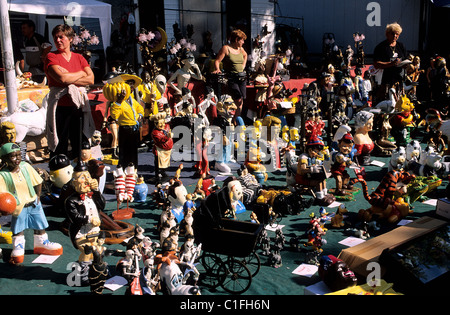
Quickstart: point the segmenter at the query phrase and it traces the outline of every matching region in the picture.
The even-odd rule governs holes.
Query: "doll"
[[[80,251],[78,262],[81,268],[81,274],[84,275],[87,271],[93,259],[93,254],[86,254],[84,248],[86,245],[91,246],[91,244],[97,242],[97,238],[100,232],[101,218],[100,213],[105,207],[105,199],[98,189],[98,184],[97,180],[93,179],[90,174],[86,165],[79,163],[74,169],[73,177],[71,182],[74,192],[66,199],[64,208],[70,221],[69,230],[69,235],[74,247]],[[82,282],[88,282],[88,279],[82,279]]]
[[[49,241],[48,236],[45,229],[49,226],[40,200],[41,190],[43,179],[33,167],[28,163],[22,161],[20,147],[14,143],[6,143],[0,149],[0,157],[2,161],[0,169],[0,191],[13,194],[17,203],[16,208],[12,214],[11,228],[13,249],[11,253],[10,264],[20,264],[24,261],[25,247],[25,241],[24,230],[29,229],[34,229],[34,254],[59,255],[63,254],[63,248],[60,244]]]
[[[369,133],[373,130],[373,118],[374,114],[370,112],[364,111],[359,111],[355,116],[355,130],[354,139],[356,152],[357,156],[356,157],[360,165],[369,165],[371,161],[370,155],[374,148],[374,143],[371,138]]]
[[[154,122],[155,126],[151,134],[154,143],[153,148],[153,153],[155,157],[155,182],[160,183],[164,180],[168,178],[168,176],[165,171],[170,165],[170,161],[173,145],[173,141],[171,131],[169,125],[165,122],[166,117],[166,113],[162,112],[152,116],[152,121]]]

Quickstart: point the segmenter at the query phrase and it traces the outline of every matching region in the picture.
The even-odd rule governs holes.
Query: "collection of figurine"
[[[24,258],[24,229],[34,229],[34,254],[61,255],[63,250],[60,244],[49,241],[45,230],[48,225],[40,201],[58,209],[65,218],[63,225],[74,247],[80,252],[75,267],[80,272],[82,284],[90,286],[92,294],[101,294],[109,272],[103,257],[109,253],[105,244],[123,243],[127,247],[115,270],[128,281],[128,294],[200,294],[199,280],[200,274],[196,267],[203,245],[196,243],[195,221],[200,212],[211,211],[211,221],[218,224],[222,218],[238,220],[241,214],[250,213],[249,221],[257,225],[264,224],[274,225],[283,215],[297,213],[314,205],[320,206],[319,215],[311,213],[306,234],[290,238],[290,246],[307,252],[307,262],[320,266],[320,273],[329,286],[336,289],[355,284],[354,275],[346,269],[346,264],[332,256],[321,256],[328,228],[342,230],[344,234],[367,239],[380,223],[396,223],[412,212],[412,203],[437,188],[450,170],[442,161],[447,152],[444,137],[450,138],[450,123],[442,119],[443,109],[430,109],[419,115],[416,95],[418,78],[421,73],[419,56],[412,57],[407,65],[404,86],[390,87],[384,101],[374,104],[371,93],[374,79],[369,71],[361,72],[364,65],[363,36],[357,34],[357,66],[352,77],[350,70],[354,51],[349,46],[342,61],[337,65],[331,58],[317,80],[305,86],[297,97],[296,90],[286,89],[279,77],[259,73],[254,82],[259,91],[256,98],[260,111],[249,125],[244,123],[244,118],[236,115],[237,106],[232,96],[212,89],[196,62],[193,52],[185,49],[179,55],[180,68],[167,79],[162,75],[145,68],[140,78],[132,74],[112,74],[105,83],[102,93],[108,101],[102,128],[108,127],[112,135],[111,156],[104,156],[100,145],[102,132],[96,131],[88,143],[82,143],[80,155],[75,162],[62,155],[55,156],[49,162],[49,186],[42,191],[43,179],[30,164],[22,161],[22,152],[16,143],[24,140],[13,120],[2,122],[0,138],[0,191],[10,193],[15,199],[0,196],[0,213],[13,215],[11,243],[13,247],[10,263],[21,264]],[[117,218],[131,218],[134,213],[128,203],[146,203],[148,192],[146,181],[138,172],[138,145],[145,140],[154,156],[154,175],[147,182],[153,186],[152,201],[161,212],[157,223],[158,242],[153,242],[141,227],[128,225]],[[188,127],[198,159],[193,167],[198,181],[194,191],[189,193],[181,179],[182,163],[173,176],[168,174],[176,141],[173,131],[180,126]],[[282,267],[282,251],[285,247],[286,239],[280,227],[272,240],[264,227],[258,238],[258,247],[267,258],[267,264],[275,268]],[[113,176],[117,208],[112,219],[104,213],[106,201],[103,195],[107,168],[103,161],[116,160]],[[372,165],[377,156],[390,156],[387,171],[377,187],[370,194],[363,167]],[[350,211],[342,203],[332,215],[325,208],[337,201],[351,201],[360,190],[370,206],[357,212],[358,224],[346,221]],[[284,188],[276,189],[266,186],[271,171],[285,170],[286,178]],[[207,88],[198,105],[188,86],[191,79],[207,82]],[[130,107],[134,113],[133,130],[126,137],[122,127],[125,109]],[[412,133],[419,124],[425,125],[430,134],[423,149]],[[212,170],[227,178],[221,187],[216,183]],[[445,59],[438,57],[435,69],[445,67]],[[144,123],[148,126],[147,139],[141,135]],[[36,216],[31,224],[22,218],[26,215]],[[215,161],[210,160],[210,149],[215,146]],[[212,137],[215,129],[221,132],[219,137]],[[336,186],[330,187],[331,178]],[[119,209],[126,202],[126,209]]]

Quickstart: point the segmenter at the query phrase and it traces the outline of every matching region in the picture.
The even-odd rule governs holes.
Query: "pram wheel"
[[[223,261],[218,270],[218,276],[220,280],[220,286],[226,291],[232,294],[240,294],[248,290],[251,284],[252,280],[252,276],[250,271],[245,264],[238,260],[230,256],[226,261]]]

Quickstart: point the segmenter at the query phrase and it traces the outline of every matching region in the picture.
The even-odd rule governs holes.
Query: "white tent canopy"
[[[42,15],[54,15],[72,17],[76,24],[76,17],[97,18],[99,19],[102,36],[102,40],[105,50],[110,44],[110,37],[112,20],[111,17],[111,5],[103,2],[92,0],[60,0],[56,1],[52,0],[8,0],[8,7],[9,11],[19,12],[24,13]]]

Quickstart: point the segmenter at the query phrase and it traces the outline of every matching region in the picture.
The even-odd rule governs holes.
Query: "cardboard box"
[[[436,214],[445,218],[450,219],[450,200],[449,200],[446,198],[441,198],[437,200],[436,210]]]
[[[367,277],[373,270],[373,268],[368,268],[368,264],[372,262],[378,262],[379,257],[383,251],[388,248],[392,248],[433,231],[449,223],[448,222],[430,217],[423,217],[406,225],[398,227],[391,231],[376,237],[356,246],[342,250],[338,257],[340,259],[346,262],[350,269],[357,275]],[[385,271],[381,265],[381,276],[383,276]]]

